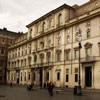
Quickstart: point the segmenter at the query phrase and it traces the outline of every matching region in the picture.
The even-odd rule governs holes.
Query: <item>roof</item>
[[[0,29],[0,34],[13,35],[11,36],[15,35],[13,36],[17,35],[21,35],[23,34],[19,32],[15,32],[7,30],[7,28],[2,28],[4,29]]]
[[[39,18],[34,21],[26,26],[28,28],[34,24],[40,21],[41,20],[42,20],[51,15],[65,8],[66,10],[66,8],[69,9],[74,9],[74,8],[66,4],[63,4],[63,5],[59,7],[54,10],[53,10]]]

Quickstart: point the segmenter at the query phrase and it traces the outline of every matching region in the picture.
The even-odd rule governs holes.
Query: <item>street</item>
[[[50,96],[48,95],[48,91],[46,89],[42,89],[36,88],[36,89],[31,91],[27,91],[26,87],[16,86],[11,86],[13,87],[7,86],[3,85],[5,86],[0,86],[0,100],[100,100],[100,93],[93,93],[89,92],[88,94],[88,91],[84,92],[83,96],[75,96],[73,95],[73,91],[59,91],[57,94],[54,89],[54,96]]]

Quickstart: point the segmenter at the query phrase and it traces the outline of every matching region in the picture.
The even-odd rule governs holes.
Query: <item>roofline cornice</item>
[[[28,28],[32,26],[34,24],[35,24],[40,21],[45,19],[47,17],[63,9],[69,8],[67,9],[73,9],[74,11],[74,8],[66,4],[63,4],[63,5],[59,7],[54,10],[53,10],[39,18],[31,23],[25,26]]]

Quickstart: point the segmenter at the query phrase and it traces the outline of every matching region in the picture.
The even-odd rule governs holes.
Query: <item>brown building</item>
[[[0,29],[0,83],[6,83],[6,74],[7,60],[7,55],[8,51],[7,53],[8,49],[8,46],[12,45],[14,43],[14,39],[23,34],[19,33],[17,33],[15,32],[9,31],[5,28],[2,29]]]

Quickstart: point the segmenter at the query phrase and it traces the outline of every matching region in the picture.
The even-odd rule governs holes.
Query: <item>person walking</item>
[[[51,81],[49,84],[48,82],[48,88],[49,96],[53,96],[53,91],[54,85]]]

